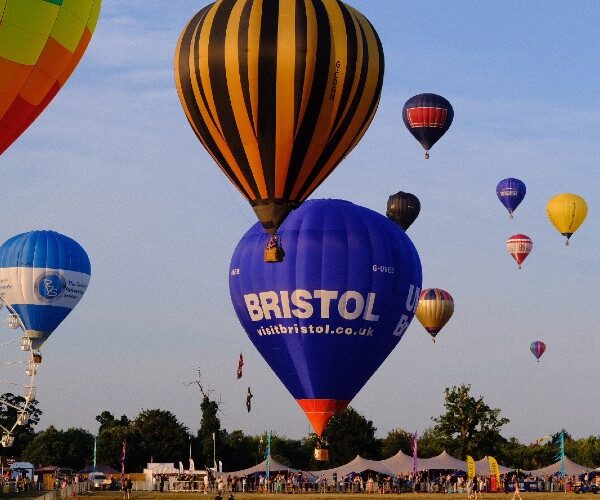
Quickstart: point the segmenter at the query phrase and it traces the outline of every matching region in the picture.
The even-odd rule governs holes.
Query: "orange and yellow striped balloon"
[[[101,7],[101,0],[0,0],[0,155],[4,152],[31,124],[47,106],[67,80],[81,59],[94,31]]]
[[[437,288],[423,290],[420,294],[419,301],[415,315],[423,326],[432,337],[434,342],[436,336],[449,320],[453,314],[454,310],[454,301],[451,295],[444,290]]]
[[[382,86],[384,65],[383,50],[375,30],[361,13],[338,0],[219,0],[201,10],[183,30],[175,53],[175,77],[180,100],[194,132],[230,180],[249,201],[266,230],[274,234],[289,212],[305,200],[326,178],[359,141],[367,129],[376,111]]]

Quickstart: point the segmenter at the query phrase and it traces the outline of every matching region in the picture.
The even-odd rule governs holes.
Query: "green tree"
[[[444,451],[446,443],[444,438],[437,432],[435,428],[427,428],[418,439],[418,457],[428,458],[435,457]]]
[[[370,459],[377,459],[380,455],[379,443],[375,437],[375,428],[372,421],[368,420],[349,406],[344,412],[338,414],[331,418],[323,434],[324,439],[326,440],[329,446],[329,459],[328,466],[332,467],[336,467],[352,460],[358,455]]]
[[[413,435],[410,433],[402,429],[394,429],[381,441],[381,453],[382,457],[387,458],[394,456],[400,451],[408,455],[412,455]]]
[[[445,414],[432,419],[436,422],[435,431],[444,439],[446,449],[461,459],[465,459],[466,455],[483,456],[487,454],[494,455],[505,441],[500,434],[501,427],[510,421],[500,416],[501,409],[491,408],[484,402],[483,397],[476,398],[470,395],[471,385],[463,385],[445,389]]]
[[[212,467],[215,459],[213,448],[213,434],[216,443],[217,455],[216,460],[218,460],[223,449],[224,437],[221,432],[221,428],[220,421],[218,417],[219,406],[218,402],[211,400],[208,394],[204,393],[202,398],[201,409],[202,414],[201,418],[200,427],[198,433],[198,450],[200,455],[207,466]]]
[[[94,438],[92,434],[86,430],[78,428],[69,428],[68,430],[61,432],[61,436],[63,456],[58,465],[71,468],[76,471],[80,470],[87,465],[92,463],[93,456]]]
[[[58,430],[53,426],[49,426],[46,430],[39,432],[27,446],[23,452],[22,457],[23,459],[32,463],[42,465],[61,464],[64,456],[64,442],[62,432]]]
[[[139,444],[141,453],[146,457],[145,462],[173,462],[175,463],[188,457],[189,453],[190,436],[186,427],[178,421],[174,414],[169,411],[154,409],[152,410],[143,410],[136,418],[133,423],[133,426],[140,439]]]
[[[112,426],[129,426],[130,422],[127,416],[123,415],[118,421],[109,411],[104,411],[95,418],[100,424],[99,433],[103,430]]]

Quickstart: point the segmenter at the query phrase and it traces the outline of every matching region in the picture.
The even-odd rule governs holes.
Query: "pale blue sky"
[[[370,19],[381,36],[387,61],[382,102],[373,124],[357,148],[313,196],[344,198],[384,213],[387,195],[402,189],[421,198],[422,214],[409,232],[423,259],[424,286],[445,288],[455,297],[456,311],[434,347],[416,319],[399,345],[351,404],[372,421],[382,436],[395,427],[422,432],[443,409],[443,389],[453,384],[471,383],[474,391],[511,420],[504,433],[527,442],[565,427],[576,437],[600,434],[596,418],[600,405],[593,388],[600,375],[598,356],[600,241],[598,160],[600,152],[599,48],[600,4],[591,0],[576,3],[521,2],[351,1]],[[224,401],[222,425],[254,434],[268,429],[295,438],[306,434],[309,426],[302,412],[251,345],[235,317],[228,295],[228,261],[239,238],[255,220],[252,210],[226,180],[194,136],[181,109],[173,82],[172,61],[175,44],[184,25],[206,1],[105,0],[98,28],[81,66],[45,113],[0,159],[4,191],[2,239],[30,229],[54,229],[75,238],[87,249],[92,263],[92,278],[87,295],[47,343],[37,393],[44,415],[40,426],[81,427],[96,432],[95,416],[104,410],[133,417],[144,408],[169,409],[194,431],[199,423],[199,393],[183,385],[202,367],[205,380]],[[404,128],[400,111],[407,98],[422,91],[443,94],[454,106],[455,120],[426,163],[421,147]],[[546,218],[545,205],[550,197],[565,190],[585,196],[590,208],[588,219],[567,248]],[[515,175],[526,182],[529,193],[511,222],[494,194],[497,181]],[[505,239],[520,231],[534,239],[533,252],[520,272],[506,250]],[[548,349],[538,365],[529,351],[531,340],[544,339]],[[235,381],[236,361],[241,350],[246,360],[244,380]],[[252,413],[246,414],[244,394],[250,384],[255,395]]]

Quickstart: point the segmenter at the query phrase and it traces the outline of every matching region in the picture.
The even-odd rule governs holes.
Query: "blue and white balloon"
[[[25,331],[25,336],[31,339],[33,349],[39,349],[46,340],[77,304],[87,289],[91,274],[90,261],[85,251],[75,240],[54,231],[32,231],[9,238],[0,248],[0,298],[7,307],[18,316]]]

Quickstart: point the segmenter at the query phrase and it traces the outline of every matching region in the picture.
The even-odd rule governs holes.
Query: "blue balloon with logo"
[[[282,263],[264,263],[263,254],[268,235],[258,223],[246,233],[238,244],[231,261],[230,276],[230,293],[237,316],[252,342],[307,415],[318,435],[322,434],[330,418],[344,409],[397,345],[413,318],[422,284],[422,270],[417,250],[405,232],[396,224],[384,216],[371,210],[342,200],[314,200],[305,202],[288,216],[278,232],[287,255]]]
[[[26,337],[31,339],[33,349],[39,349],[46,340],[77,304],[87,289],[91,274],[90,261],[84,249],[75,240],[54,231],[32,231],[9,238],[0,248],[0,298],[10,311],[18,316]]]
[[[513,213],[515,210],[523,200],[526,194],[526,187],[523,181],[516,178],[506,178],[499,182],[496,188],[497,195],[500,201],[507,209],[511,218],[513,218]]]

